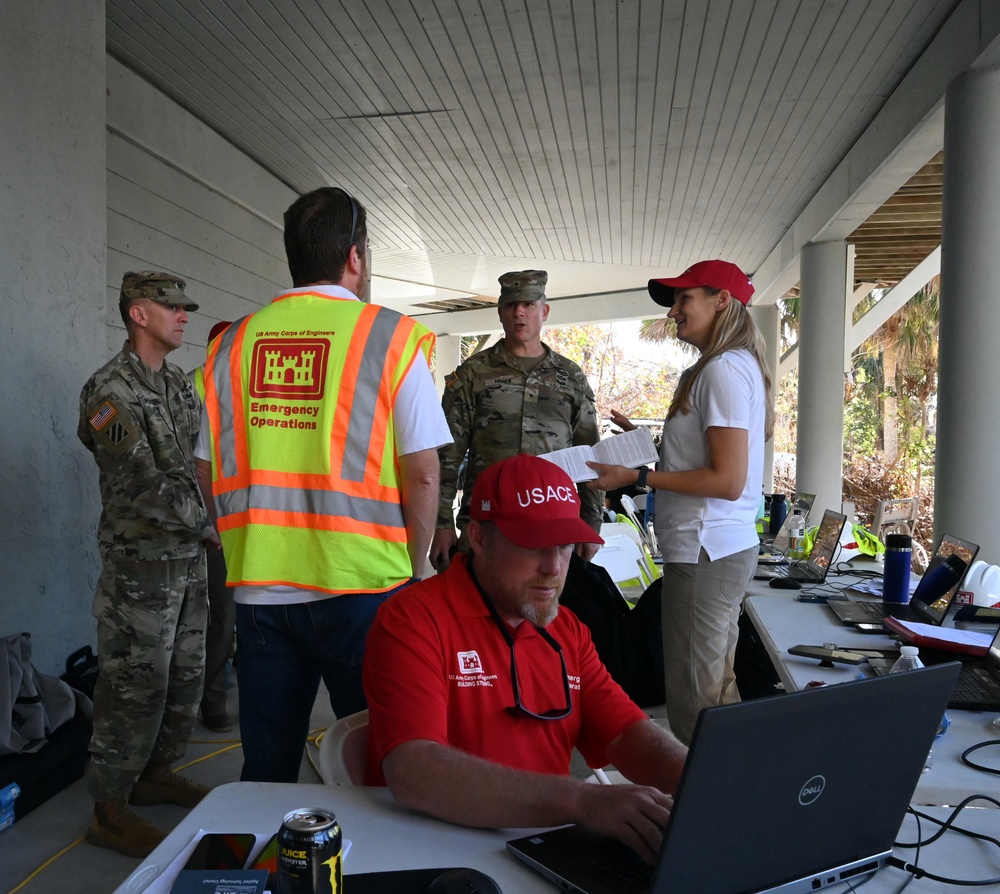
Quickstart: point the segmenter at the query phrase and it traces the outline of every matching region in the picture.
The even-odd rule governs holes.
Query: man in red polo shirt
[[[492,465],[476,479],[471,504],[470,555],[457,555],[446,572],[404,589],[381,606],[368,636],[363,682],[370,710],[368,782],[388,785],[399,803],[458,824],[485,828],[545,826],[576,823],[616,836],[649,860],[655,858],[686,753],[685,747],[650,719],[627,697],[599,660],[586,627],[558,601],[575,543],[602,541],[582,519],[576,486],[560,468],[543,459],[522,454]],[[571,752],[575,746],[593,768],[613,763],[634,785],[597,786],[569,776]]]

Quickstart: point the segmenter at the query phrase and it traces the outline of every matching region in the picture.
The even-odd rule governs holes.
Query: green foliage
[[[607,417],[612,409],[617,409],[631,417],[659,419],[664,418],[681,370],[657,360],[648,359],[635,351],[627,352],[616,343],[611,327],[602,325],[588,325],[545,329],[543,339],[552,349],[578,363],[588,377],[595,394],[598,414]]]
[[[863,365],[857,365],[854,370],[853,387],[857,392],[853,396],[849,396],[845,404],[844,421],[844,446],[846,454],[857,453],[870,456],[878,449],[882,423],[879,402],[869,399],[865,390],[871,371]]]

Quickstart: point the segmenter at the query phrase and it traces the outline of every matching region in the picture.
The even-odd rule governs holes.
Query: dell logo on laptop
[[[826,781],[822,775],[817,775],[807,781],[800,791],[798,798],[800,804],[807,806],[815,802],[821,796],[825,789]]]

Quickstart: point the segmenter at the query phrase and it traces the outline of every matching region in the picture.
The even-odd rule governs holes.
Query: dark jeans
[[[367,708],[362,686],[362,665],[367,634],[378,607],[396,590],[377,594],[346,594],[319,601],[285,605],[236,605],[237,651],[240,727],[244,756],[242,781],[296,782],[309,730],[309,721],[321,678],[326,683],[333,712],[339,719]]]
[[[209,619],[206,631],[204,689],[201,704],[202,718],[221,720],[227,713],[226,667],[231,654],[235,621],[234,589],[226,586],[226,568],[224,555],[221,550],[209,550],[207,554]]]

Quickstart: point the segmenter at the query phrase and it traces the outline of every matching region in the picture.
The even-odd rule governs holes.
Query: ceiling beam
[[[821,187],[754,274],[761,304],[771,304],[787,292],[799,280],[799,258],[802,248],[810,242],[845,239],[943,147],[944,95],[949,82],[970,68],[994,64],[1000,56],[1000,5],[990,0],[960,0],[955,10],[834,172]]]

